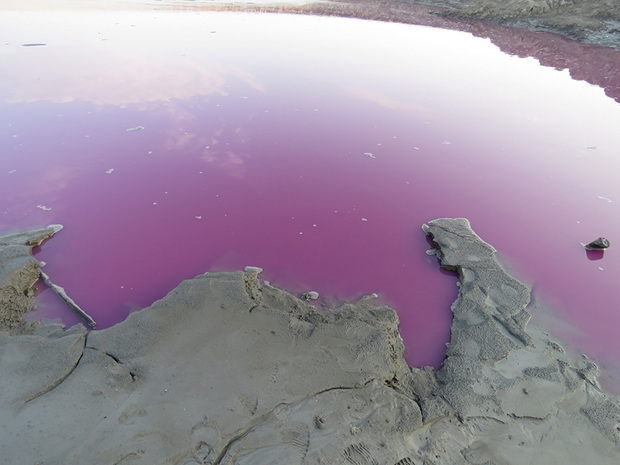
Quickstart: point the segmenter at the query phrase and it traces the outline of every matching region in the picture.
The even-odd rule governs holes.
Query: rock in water
[[[589,250],[604,250],[610,247],[610,243],[608,239],[604,237],[600,237],[586,245],[585,248]]]
[[[319,295],[319,293],[315,291],[310,291],[305,293],[300,297],[304,300],[314,300],[318,299]]]

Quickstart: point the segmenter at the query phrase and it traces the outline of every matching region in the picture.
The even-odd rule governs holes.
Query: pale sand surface
[[[313,464],[552,464],[579,463],[616,464],[620,455],[620,401],[598,387],[596,365],[586,360],[572,360],[552,337],[529,322],[530,287],[507,274],[496,260],[496,251],[472,231],[466,219],[439,219],[423,227],[438,247],[433,250],[445,267],[459,272],[461,293],[452,307],[455,315],[447,357],[440,370],[409,368],[405,362],[396,313],[369,297],[334,310],[319,310],[297,297],[261,281],[259,268],[248,267],[245,271],[205,274],[184,282],[164,298],[109,329],[87,333],[82,327],[41,326],[28,336],[0,332],[0,452],[6,463],[119,464]],[[0,296],[15,285],[27,287],[32,279],[19,280],[21,267],[30,265],[29,245],[54,232],[50,229],[23,235],[21,244],[15,235],[7,246],[16,253],[1,265]]]

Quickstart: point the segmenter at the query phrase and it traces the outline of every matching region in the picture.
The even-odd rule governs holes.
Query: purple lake
[[[3,12],[0,21],[0,232],[57,223],[66,228],[36,252],[51,277],[104,328],[162,297],[182,280],[210,271],[263,267],[263,278],[294,293],[317,290],[328,304],[376,292],[398,312],[409,364],[440,366],[450,334],[451,304],[457,296],[456,276],[440,270],[436,259],[424,253],[430,247],[420,225],[437,217],[467,217],[480,237],[494,245],[511,271],[534,286],[534,295],[552,307],[557,333],[600,363],[607,386],[620,392],[620,256],[615,246],[620,247],[620,181],[620,105],[596,86],[572,79],[568,72],[541,66],[537,60],[504,54],[491,42],[466,33],[416,26],[336,18],[258,14],[156,11],[88,11]],[[37,318],[61,319],[67,325],[79,322],[48,289],[39,293]],[[603,256],[587,255],[580,243],[606,235],[613,245]]]

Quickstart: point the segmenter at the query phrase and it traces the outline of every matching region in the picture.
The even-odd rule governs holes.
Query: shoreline
[[[597,9],[588,11],[589,3],[581,2],[574,8],[569,5],[547,9],[543,0],[514,0],[507,2],[496,2],[492,0],[333,0],[317,1],[289,0],[254,2],[239,0],[209,2],[172,0],[162,1],[148,0],[131,2],[123,0],[99,2],[95,0],[59,0],[52,4],[43,0],[32,0],[25,11],[50,9],[78,11],[83,10],[118,11],[124,9],[136,11],[160,11],[164,10],[275,13],[346,17],[387,22],[394,22],[466,32],[478,37],[487,38],[505,53],[522,57],[534,57],[544,66],[568,70],[572,78],[601,87],[610,98],[620,103],[620,16],[620,6],[601,0]],[[8,0],[0,4],[0,11],[18,11],[24,9],[24,3],[17,0]],[[538,5],[538,9],[530,13],[531,4]],[[592,15],[608,18],[603,21]]]
[[[189,1],[177,0],[146,0],[138,1],[108,0],[104,3],[93,0],[59,0],[52,3],[42,0],[34,0],[25,4],[17,0],[6,0],[0,8],[4,10],[43,10],[47,9],[64,10],[117,10],[121,9],[138,10],[245,11],[326,15],[423,25],[450,29],[465,30],[470,27],[476,28],[478,22],[488,25],[504,26],[527,31],[557,34],[579,42],[620,50],[620,5],[612,0],[599,0],[595,2],[578,1],[573,3],[543,0],[508,0],[504,1],[484,0],[269,0],[248,1],[244,0]]]
[[[43,325],[28,335],[0,334],[1,352],[21,357],[3,357],[0,363],[4,438],[1,446],[8,463],[47,461],[54,463],[133,463],[229,464],[238,463],[365,463],[420,464],[432,459],[435,464],[511,463],[522,464],[594,460],[600,464],[615,463],[620,452],[620,399],[599,389],[597,365],[587,360],[572,360],[555,338],[529,323],[530,287],[507,274],[497,260],[495,249],[475,234],[466,219],[437,219],[423,227],[436,246],[432,251],[444,268],[458,272],[461,291],[452,308],[454,315],[451,340],[441,369],[408,367],[404,359],[396,312],[369,296],[329,311],[319,310],[300,298],[260,280],[260,268],[248,267],[244,271],[207,273],[185,281],[165,297],[109,329],[87,332],[80,324],[65,331],[60,325]],[[51,234],[47,228],[2,243],[26,248]],[[16,437],[26,428],[28,441]]]

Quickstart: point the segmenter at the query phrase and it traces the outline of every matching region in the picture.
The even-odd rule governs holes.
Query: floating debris
[[[374,159],[376,158],[373,153],[369,152],[365,152],[363,155],[370,158]]]
[[[22,46],[27,47],[34,47],[41,46],[45,46],[48,44],[42,43],[25,43],[27,44],[22,44]]]
[[[608,203],[611,203],[612,201],[612,200],[606,197],[602,196],[597,196],[598,199],[603,200]]]
[[[35,207],[45,211],[49,211],[53,209],[50,207],[44,206],[46,205],[40,205],[40,204]]]
[[[115,169],[111,168],[105,171],[107,172],[104,173],[108,174],[111,174],[114,170]]]
[[[361,221],[366,222],[369,220],[366,218],[361,218]]]
[[[46,285],[50,288],[86,323],[89,327],[93,328],[96,326],[96,322],[68,296],[64,288],[52,283],[48,275],[41,270],[40,271],[41,277]]]
[[[14,169],[14,170],[9,171],[8,174],[12,174],[16,172],[17,170]]]
[[[597,146],[587,146],[586,149],[591,150],[595,150],[599,147]]]
[[[127,128],[126,130],[127,132],[134,131],[141,131],[145,129],[145,127],[143,126],[135,126],[137,127]]]
[[[584,246],[587,250],[604,250],[610,247],[610,243],[608,239],[604,237],[600,237],[595,240],[589,243]]]
[[[444,145],[451,145],[451,142],[446,140],[445,140],[441,143]]]

